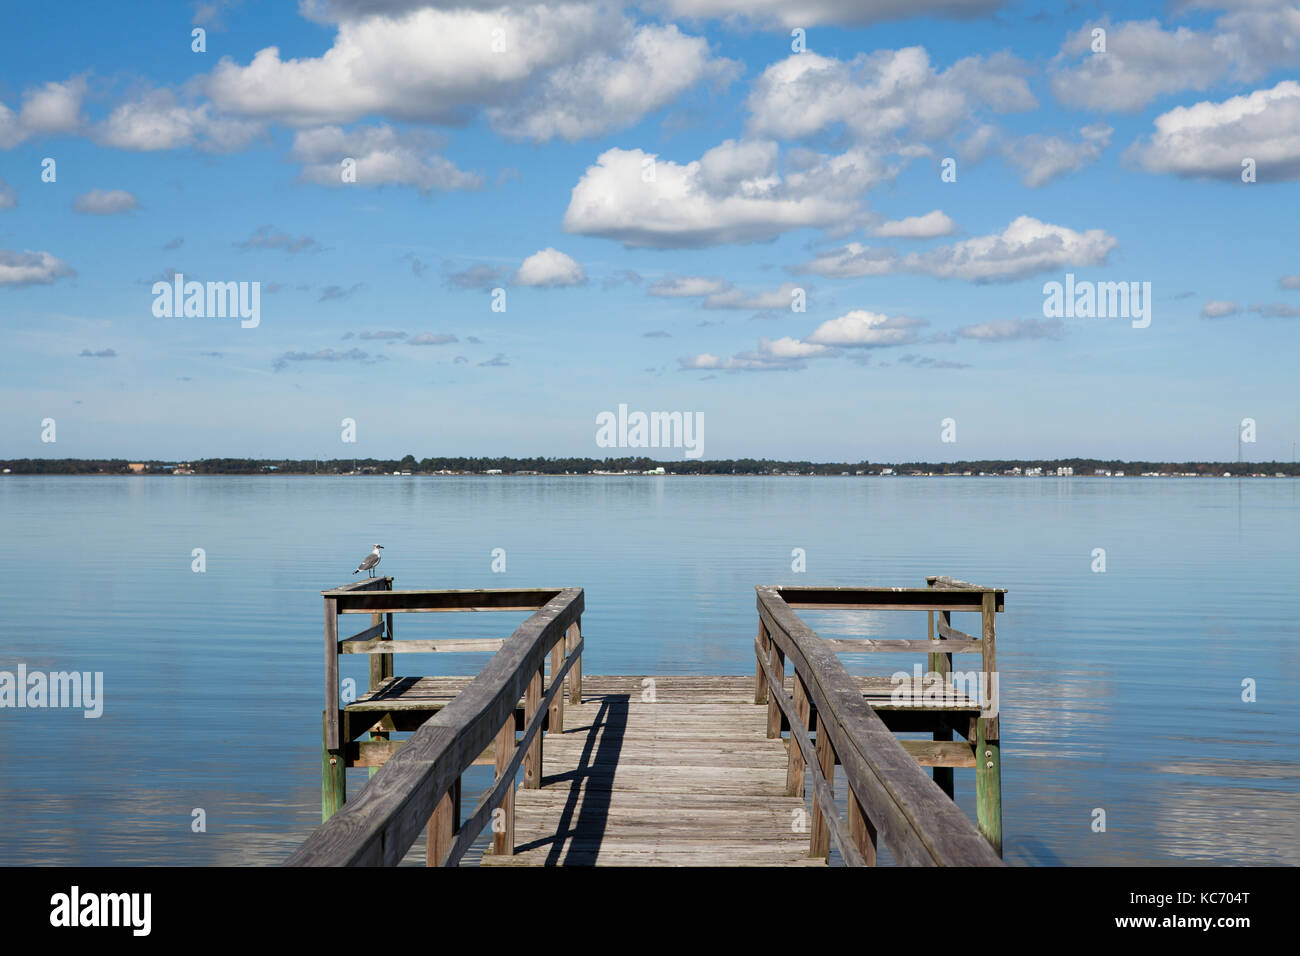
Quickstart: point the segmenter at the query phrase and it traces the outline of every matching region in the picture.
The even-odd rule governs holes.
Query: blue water
[[[1300,482],[1280,479],[1098,479],[622,477],[72,478],[6,476],[0,480],[0,669],[102,671],[104,716],[86,720],[78,710],[0,710],[0,864],[223,864],[280,862],[319,822],[320,717],[323,698],[321,589],[353,580],[349,572],[377,540],[386,546],[382,568],[401,587],[582,586],[586,592],[586,673],[752,673],[756,583],[921,586],[927,574],[944,574],[1007,589],[1006,612],[997,617],[1002,723],[1005,858],[1012,864],[1300,863],[1300,626],[1295,611],[1300,548]],[[924,636],[924,614],[824,612],[805,616],[823,635]],[[506,636],[523,614],[401,615],[397,636]],[[853,671],[887,673],[914,660],[894,654],[844,657]],[[439,655],[440,672],[473,673],[483,658]],[[957,801],[973,816],[973,772],[957,770]],[[397,658],[397,673],[428,673],[429,654]],[[364,658],[354,658],[342,670],[364,687]],[[806,550],[807,573],[791,571],[793,548]],[[506,573],[491,571],[494,548],[506,549]],[[1106,549],[1106,572],[1092,571],[1094,548]],[[206,551],[206,572],[191,570],[195,548]],[[196,807],[206,815],[206,832],[191,830]],[[1256,701],[1241,700],[1246,679],[1255,681]],[[972,631],[978,619],[957,615],[954,625]],[[1105,832],[1093,830],[1096,809],[1105,810]],[[366,780],[360,770],[349,775],[352,793]]]

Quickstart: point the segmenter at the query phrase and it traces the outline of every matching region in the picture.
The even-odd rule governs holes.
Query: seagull
[[[384,547],[379,544],[375,544],[371,553],[364,558],[353,574],[363,571],[368,571],[370,577],[374,577],[374,569],[381,560],[380,552]]]

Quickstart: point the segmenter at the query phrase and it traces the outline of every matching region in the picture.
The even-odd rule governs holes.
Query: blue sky
[[[1241,419],[1258,423],[1247,459],[1289,459],[1300,430],[1294,364],[1300,337],[1300,256],[1294,234],[1300,161],[1300,6],[1267,0],[1072,6],[978,0],[659,0],[638,5],[309,0],[301,4],[241,2],[13,9],[0,32],[0,375],[0,457],[609,455],[595,444],[595,416],[618,407],[703,413],[706,456],[891,460],[1014,457],[1234,458]],[[261,320],[155,317],[153,282],[178,271],[195,280],[261,283]],[[1151,283],[1150,326],[1121,317],[1045,318],[1043,285],[1072,273],[1079,281]],[[341,443],[341,419],[357,421],[357,443]],[[957,443],[940,442],[942,419],[956,419]],[[41,442],[44,418],[57,421],[57,443]],[[194,27],[206,29],[206,53],[191,50]],[[356,160],[356,182],[342,182],[343,160]],[[1255,182],[1242,182],[1242,159],[1255,160]],[[956,181],[941,177],[945,157],[956,160]],[[42,182],[44,159],[55,160],[56,180]]]

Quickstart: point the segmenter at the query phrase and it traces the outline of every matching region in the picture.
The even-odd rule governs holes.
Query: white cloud
[[[1256,82],[1275,69],[1300,66],[1300,6],[1275,0],[1238,4],[1238,9],[1219,17],[1210,30],[1194,30],[1184,26],[1168,31],[1155,19],[1112,24],[1106,19],[1087,24],[1067,37],[1058,55],[1051,83],[1054,96],[1067,106],[1100,111],[1137,111],[1160,96],[1187,90],[1204,90],[1219,81]],[[1106,29],[1106,52],[1092,52],[1092,31],[1096,28]],[[1230,5],[1215,2],[1216,8]]]
[[[747,103],[750,113],[748,127],[752,135],[789,139],[803,138],[840,124],[861,141],[879,141],[906,129],[922,139],[949,135],[982,106],[1002,112],[1030,110],[1038,106],[1025,80],[1026,66],[1008,53],[966,58],[941,71],[934,70],[923,46],[861,54],[847,62],[810,52],[790,56],[769,66],[754,84]]]
[[[110,190],[93,189],[89,192],[78,196],[74,200],[73,207],[76,212],[94,215],[111,215],[129,211],[140,207],[137,198],[131,193],[122,189]]]
[[[822,254],[796,267],[796,271],[836,278],[846,278],[912,272],[942,278],[955,278],[978,283],[1014,280],[1066,266],[1098,265],[1103,263],[1118,241],[1102,230],[1094,229],[1081,232],[1043,222],[1028,216],[1019,216],[1000,233],[977,237],[901,257],[893,249],[865,246],[855,242]]]
[[[507,137],[544,142],[556,137],[571,141],[632,125],[647,114],[668,105],[687,90],[708,77],[726,78],[734,74],[738,65],[731,61],[710,59],[707,40],[682,34],[676,26],[640,26],[615,56],[600,51],[554,69],[521,100],[487,110],[493,126]]]
[[[385,124],[375,126],[359,127],[347,132],[337,126],[328,126],[297,132],[289,157],[304,164],[300,178],[304,181],[334,187],[344,185],[341,163],[346,157],[355,161],[355,185],[372,186],[395,184],[412,186],[423,192],[433,190],[476,189],[483,183],[480,174],[462,171],[453,163],[432,151],[441,145],[441,139],[428,131],[412,130],[400,132]]]
[[[1241,310],[1236,302],[1220,300],[1207,300],[1200,313],[1203,318],[1221,318],[1236,314]]]
[[[923,319],[903,317],[892,317],[864,310],[853,310],[840,317],[824,322],[810,335],[806,337],[805,342],[821,345],[860,348],[873,348],[909,344],[917,341],[914,329],[927,324]]]
[[[1026,339],[1055,338],[1061,335],[1064,324],[1059,320],[1014,319],[989,322],[960,327],[954,331],[957,336],[985,342],[996,342]]]
[[[1003,232],[969,239],[921,253],[909,255],[904,262],[904,269],[943,278],[956,278],[974,282],[1011,281],[1061,267],[1099,265],[1105,262],[1109,253],[1117,244],[1116,239],[1099,228],[1080,232],[1022,215],[1011,222]]]
[[[731,288],[731,283],[716,277],[692,277],[668,276],[655,282],[650,286],[649,295],[660,297],[699,297],[723,292]]]
[[[831,157],[818,156],[811,164],[783,178],[775,170],[775,151],[767,148],[752,149],[729,140],[683,166],[642,151],[613,148],[602,153],[574,187],[564,221],[565,231],[614,239],[629,247],[679,248],[762,241],[794,229],[844,226],[862,216],[861,193],[894,174],[877,158],[862,149]]]
[[[75,271],[64,262],[47,252],[18,252],[0,249],[0,286],[21,286],[33,284],[50,284],[59,277],[76,275]]]
[[[795,283],[789,282],[774,290],[755,293],[747,293],[740,289],[732,288],[709,295],[703,303],[704,307],[710,309],[781,310],[790,310],[795,291],[802,288],[806,292],[806,288]]]
[[[680,368],[687,370],[761,371],[770,370],[792,370],[804,367],[804,360],[808,358],[833,356],[838,353],[833,348],[787,337],[776,339],[760,339],[756,349],[738,353],[730,358],[724,359],[710,353],[704,353],[679,359]]]
[[[763,25],[779,24],[786,27],[805,27],[826,24],[852,24],[873,23],[931,16],[937,17],[970,18],[989,13],[1001,6],[1005,0],[655,0],[650,6],[675,17],[696,18],[744,19]]]
[[[879,237],[894,238],[925,239],[949,235],[956,231],[956,223],[939,209],[920,216],[906,217],[900,220],[884,222],[873,229],[873,234]]]
[[[1271,88],[1217,102],[1201,102],[1189,107],[1178,107],[1155,118],[1155,130],[1148,140],[1136,142],[1128,155],[1148,171],[1191,177],[1239,179],[1244,158],[1255,160],[1258,182],[1300,179],[1300,83],[1288,79]]]
[[[1300,290],[1300,274],[1290,274],[1284,276],[1279,279],[1279,287],[1285,289],[1296,290]]]
[[[525,259],[513,280],[520,285],[546,288],[579,285],[586,283],[587,278],[581,265],[567,255],[553,248],[548,247]]]
[[[152,90],[133,101],[123,103],[114,108],[106,119],[95,127],[93,134],[96,140],[105,145],[132,151],[154,151],[193,147],[214,152],[227,152],[243,149],[264,130],[261,123],[217,114],[209,103],[193,106],[181,104],[172,91]]]
[[[80,110],[88,87],[84,77],[75,77],[63,82],[47,82],[40,86],[26,89],[21,107],[17,112],[0,102],[0,149],[8,149],[34,136],[73,133],[79,130],[84,122]]]
[[[1073,142],[1060,137],[1030,134],[1010,144],[1003,153],[1009,161],[1023,170],[1022,183],[1031,188],[1040,187],[1061,176],[1078,170],[1098,160],[1111,141],[1113,128],[1104,124],[1095,124],[1079,129],[1080,139]]]
[[[796,271],[820,275],[831,278],[853,278],[891,274],[899,270],[901,261],[894,249],[866,246],[857,242],[851,242],[842,247],[818,254],[814,259],[796,267]]]
[[[16,207],[17,203],[16,195],[11,187],[0,176],[0,211],[6,210]]]

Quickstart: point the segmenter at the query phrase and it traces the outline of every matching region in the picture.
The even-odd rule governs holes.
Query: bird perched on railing
[[[374,569],[379,563],[381,559],[380,551],[384,548],[379,544],[375,544],[371,553],[364,558],[353,574],[365,571],[369,572],[369,576],[374,577]]]

